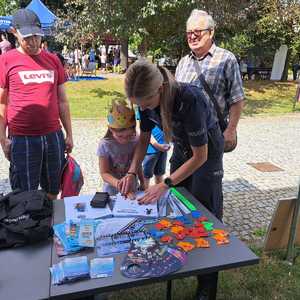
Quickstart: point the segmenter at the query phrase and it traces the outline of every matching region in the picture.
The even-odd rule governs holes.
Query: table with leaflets
[[[33,246],[5,250],[0,252],[0,263],[1,267],[0,278],[0,299],[28,300],[35,299],[72,299],[83,298],[105,292],[110,292],[133,287],[164,281],[168,281],[167,290],[167,297],[170,298],[171,280],[191,276],[216,272],[228,269],[256,264],[260,261],[257,256],[242,242],[236,237],[230,234],[230,244],[219,246],[212,243],[210,249],[196,249],[188,253],[188,259],[186,264],[178,271],[162,277],[148,278],[139,278],[135,279],[124,277],[120,271],[121,264],[126,254],[126,253],[114,255],[114,269],[112,277],[85,280],[61,285],[51,285],[51,279],[49,267],[57,263],[62,259],[57,256],[53,241],[44,242]],[[189,193],[185,189],[179,188],[180,192],[187,198],[206,216],[213,222],[217,228],[225,228],[223,224],[218,220],[202,205]],[[65,208],[63,200],[54,201],[54,224],[62,223],[65,219]],[[96,257],[96,252],[93,248],[71,256],[85,255],[90,259]]]

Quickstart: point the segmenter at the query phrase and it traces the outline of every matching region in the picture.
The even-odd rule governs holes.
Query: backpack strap
[[[194,65],[197,70],[199,74],[199,75],[195,81],[197,81],[197,79],[199,79],[204,89],[205,90],[214,106],[222,132],[227,128],[227,124],[225,121],[224,115],[222,113],[219,105],[211,89],[206,81],[204,76],[202,72],[201,71],[200,67],[196,61],[195,59],[194,61]]]

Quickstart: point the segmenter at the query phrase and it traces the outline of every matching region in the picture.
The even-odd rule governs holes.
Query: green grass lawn
[[[261,258],[260,264],[252,266],[220,272],[219,277],[218,291],[217,300],[273,300],[278,299],[295,300],[300,299],[300,263],[296,261],[296,265],[290,266],[283,261],[283,253],[277,253],[267,256],[256,249],[253,249]],[[151,285],[125,290],[111,294],[109,300],[134,300],[138,299],[149,300],[161,300],[165,299],[166,291],[166,283],[158,283]],[[196,288],[196,281],[194,277],[191,277],[174,281],[172,299],[177,300],[190,300],[194,299]]]
[[[67,95],[70,103],[72,118],[96,118],[105,117],[107,111],[107,107],[110,101],[114,99],[124,98],[123,80],[119,78],[110,78],[106,80],[94,81],[90,81],[68,82],[66,86]]]
[[[246,99],[246,105],[244,111],[244,115],[249,116],[260,114],[266,114],[273,115],[280,114],[289,113],[293,112],[293,105],[296,92],[296,82],[284,82],[262,81],[246,81],[244,85],[245,89]],[[299,103],[296,107],[295,111],[300,111]]]
[[[110,78],[106,80],[96,81],[87,81],[71,82],[67,83],[67,92],[70,103],[72,115],[73,118],[96,118],[105,117],[107,105],[112,99],[123,98],[124,96],[123,78]],[[296,84],[292,82],[252,81],[245,81],[244,83],[246,98],[246,105],[244,111],[244,116],[252,116],[260,114],[269,115],[283,114],[293,112],[293,103],[296,90]],[[295,111],[300,111],[300,104],[297,104]]]

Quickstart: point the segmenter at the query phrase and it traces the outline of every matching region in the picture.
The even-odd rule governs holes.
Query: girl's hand
[[[131,193],[135,192],[136,188],[136,179],[135,175],[131,174],[127,174],[127,175],[120,179],[118,185],[118,189],[121,193],[121,194],[126,196],[130,193]]]
[[[130,200],[135,200],[135,193],[131,192],[130,192],[126,195],[126,199],[127,198]],[[119,191],[120,191],[121,181],[122,180],[116,180],[116,186],[115,186],[118,190]]]
[[[168,189],[168,188],[164,183],[160,183],[150,187],[146,190],[144,195],[143,197],[138,199],[138,203],[141,204],[149,204],[157,202],[161,197]]]
[[[140,191],[144,191],[145,190],[145,186],[144,183],[140,182],[139,189]]]

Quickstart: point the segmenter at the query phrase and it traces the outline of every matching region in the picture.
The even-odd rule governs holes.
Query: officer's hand
[[[143,197],[138,199],[138,203],[141,204],[149,204],[157,202],[161,197],[168,189],[168,188],[164,183],[160,183],[150,187],[146,190],[144,195]]]
[[[66,150],[64,150],[68,153],[71,153],[73,148],[73,140],[72,136],[68,136],[65,138],[65,142]]]
[[[11,147],[11,140],[8,138],[4,138],[6,139],[2,141],[1,144],[2,149],[6,158],[6,159],[10,161]]]

